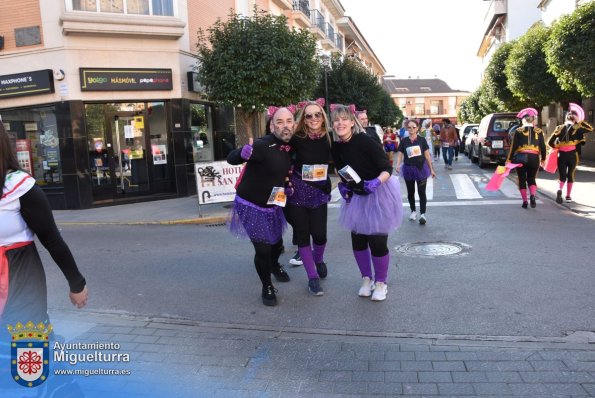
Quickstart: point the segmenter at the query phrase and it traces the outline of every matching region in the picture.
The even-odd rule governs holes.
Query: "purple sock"
[[[323,262],[325,247],[326,247],[326,243],[321,245],[318,245],[314,243],[313,246],[313,255],[315,263],[319,263]]]
[[[368,277],[372,280],[371,257],[370,250],[368,249],[358,251],[353,251],[355,259],[360,271],[362,277]]]
[[[380,257],[372,256],[372,262],[374,266],[375,276],[375,282],[385,282],[387,281],[389,262],[390,258],[390,254]]]
[[[319,278],[316,268],[311,248],[309,245],[307,246],[297,248],[300,255],[305,269],[307,274],[308,278],[311,279]]]

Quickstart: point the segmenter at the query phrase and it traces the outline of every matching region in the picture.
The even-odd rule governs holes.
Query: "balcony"
[[[311,24],[312,22],[311,29],[312,33],[314,33],[317,39],[321,40],[325,40],[327,38],[326,34],[326,30],[324,17],[319,10],[314,9],[310,10]]]
[[[484,18],[484,25],[486,29],[486,33],[491,29],[495,22],[498,17],[507,14],[507,0],[491,0],[489,7]]]
[[[309,7],[309,0],[293,0],[293,9],[291,14],[293,19],[299,26],[303,28],[307,28],[311,26],[311,13]]]
[[[344,52],[344,44],[343,39],[344,39],[343,35],[337,32],[335,35],[335,45],[338,51],[342,53]]]

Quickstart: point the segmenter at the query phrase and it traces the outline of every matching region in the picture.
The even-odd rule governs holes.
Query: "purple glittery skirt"
[[[323,192],[322,188],[330,182],[324,181],[316,182],[316,184],[320,184],[320,189],[313,186],[302,180],[300,175],[294,171],[290,177],[290,181],[294,189],[294,194],[288,198],[288,203],[292,205],[308,208],[316,208],[328,203],[330,200],[330,195]]]
[[[349,203],[343,202],[339,218],[339,222],[341,226],[355,233],[367,235],[387,235],[392,231],[398,228],[402,222],[403,211],[399,180],[392,175],[387,182],[381,185],[373,194],[365,195],[353,195]]]
[[[414,165],[403,164],[401,173],[402,173],[404,179],[408,181],[412,181],[413,180],[418,181],[427,179],[431,175],[431,171],[426,161],[424,161],[423,167],[419,167]]]
[[[280,241],[287,224],[282,208],[278,206],[267,208],[261,207],[243,199],[236,195],[233,208],[228,221],[230,231],[238,238],[249,238],[251,241],[270,244],[274,244]]]

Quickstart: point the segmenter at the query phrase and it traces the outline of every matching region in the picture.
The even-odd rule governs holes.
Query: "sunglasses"
[[[305,118],[309,120],[314,118],[319,119],[322,117],[322,113],[320,112],[315,112],[317,113],[309,114],[305,114]]]
[[[417,126],[408,126],[407,128],[408,130],[412,130],[417,128]]]

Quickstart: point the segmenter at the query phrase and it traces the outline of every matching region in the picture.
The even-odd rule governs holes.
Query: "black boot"
[[[536,206],[536,199],[535,195],[530,195],[530,206],[531,208],[535,208]]]
[[[528,202],[527,201],[523,201],[522,203],[522,207],[523,209],[527,209],[528,205]]]
[[[277,304],[276,294],[275,294],[277,291],[272,285],[262,286],[262,301],[264,305],[269,306],[276,306]]]
[[[558,190],[557,192],[556,199],[556,203],[561,204],[563,203],[562,194],[562,190]]]
[[[289,282],[290,278],[288,274],[284,269],[283,266],[278,263],[277,264],[272,266],[272,268],[271,272],[275,277],[277,281],[282,282]]]

